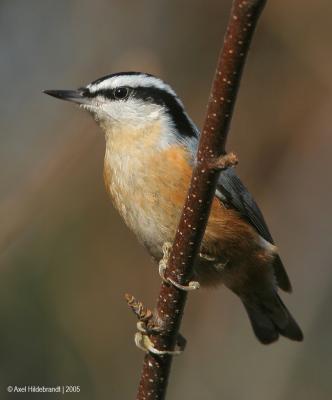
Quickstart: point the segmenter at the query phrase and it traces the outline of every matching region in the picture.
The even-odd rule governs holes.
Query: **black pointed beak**
[[[88,104],[91,102],[90,101],[89,97],[85,96],[84,95],[82,90],[44,90],[43,93],[44,93],[59,99],[68,101],[73,102],[79,104]]]

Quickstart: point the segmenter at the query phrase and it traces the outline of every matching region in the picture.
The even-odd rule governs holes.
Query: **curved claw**
[[[166,281],[170,283],[180,290],[187,291],[191,291],[196,290],[200,288],[200,286],[199,282],[195,281],[191,281],[187,284],[189,285],[182,285],[176,282],[170,278],[167,278]]]
[[[159,350],[155,348],[152,342],[149,337],[145,334],[141,332],[137,332],[135,335],[135,343],[138,348],[145,352],[149,352],[156,355],[179,355],[181,354],[183,350],[179,349],[179,350],[170,351],[166,350]]]
[[[200,286],[199,282],[195,281],[191,281],[186,285],[182,285],[172,279],[168,277],[166,279],[165,274],[165,273],[167,266],[168,261],[170,252],[172,246],[171,243],[167,242],[163,245],[162,251],[163,249],[163,258],[160,260],[159,265],[159,274],[163,281],[171,284],[180,290],[187,291],[191,291],[196,290],[200,288]]]

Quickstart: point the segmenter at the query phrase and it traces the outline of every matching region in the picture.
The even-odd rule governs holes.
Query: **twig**
[[[201,242],[204,234],[220,170],[235,164],[237,160],[231,155],[225,155],[225,146],[243,68],[254,31],[260,14],[267,0],[234,0],[222,50],[220,54],[208,104],[206,116],[200,140],[197,156],[197,163],[194,169],[190,187],[169,259],[166,276],[184,285],[192,277],[194,260],[199,251]],[[186,299],[188,294],[163,281],[157,303],[155,319],[159,323],[160,333],[149,332],[149,339],[155,348],[161,351],[171,351],[175,348]],[[137,396],[137,400],[164,400],[166,391],[172,359],[172,355],[156,355],[148,352],[145,357]]]

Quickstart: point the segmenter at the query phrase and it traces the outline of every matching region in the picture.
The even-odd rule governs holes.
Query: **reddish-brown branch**
[[[243,68],[258,18],[267,0],[234,0],[222,50],[220,54],[208,104],[206,116],[200,140],[197,156],[197,163],[194,169],[190,187],[169,259],[166,275],[182,284],[186,284],[193,274],[193,262],[199,250],[207,222],[220,170],[236,163],[234,156],[229,155],[225,157],[225,146]],[[161,332],[155,333],[151,332],[148,337],[158,350],[173,350],[176,344],[178,334],[187,295],[184,291],[179,290],[172,285],[163,282],[160,291],[156,307],[154,324],[159,326]],[[144,360],[143,368],[137,396],[137,400],[163,400],[165,396],[172,359],[171,355],[155,355],[147,353]]]

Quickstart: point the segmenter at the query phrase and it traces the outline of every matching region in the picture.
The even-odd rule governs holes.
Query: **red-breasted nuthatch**
[[[163,245],[173,241],[189,185],[199,139],[199,131],[186,113],[182,103],[170,86],[152,75],[134,72],[126,72],[105,76],[77,90],[49,90],[44,92],[49,95],[76,103],[91,113],[105,133],[106,147],[104,166],[104,175],[106,187],[115,206],[128,226],[136,235],[139,241],[143,243],[155,260],[160,261],[163,257]],[[222,283],[239,296],[245,307],[257,338],[265,344],[275,341],[280,335],[299,341],[303,338],[301,330],[281,300],[277,292],[278,287],[286,291],[291,292],[291,285],[263,216],[256,203],[236,174],[234,168],[221,172],[200,254],[195,265],[195,277],[201,285],[214,286]]]

